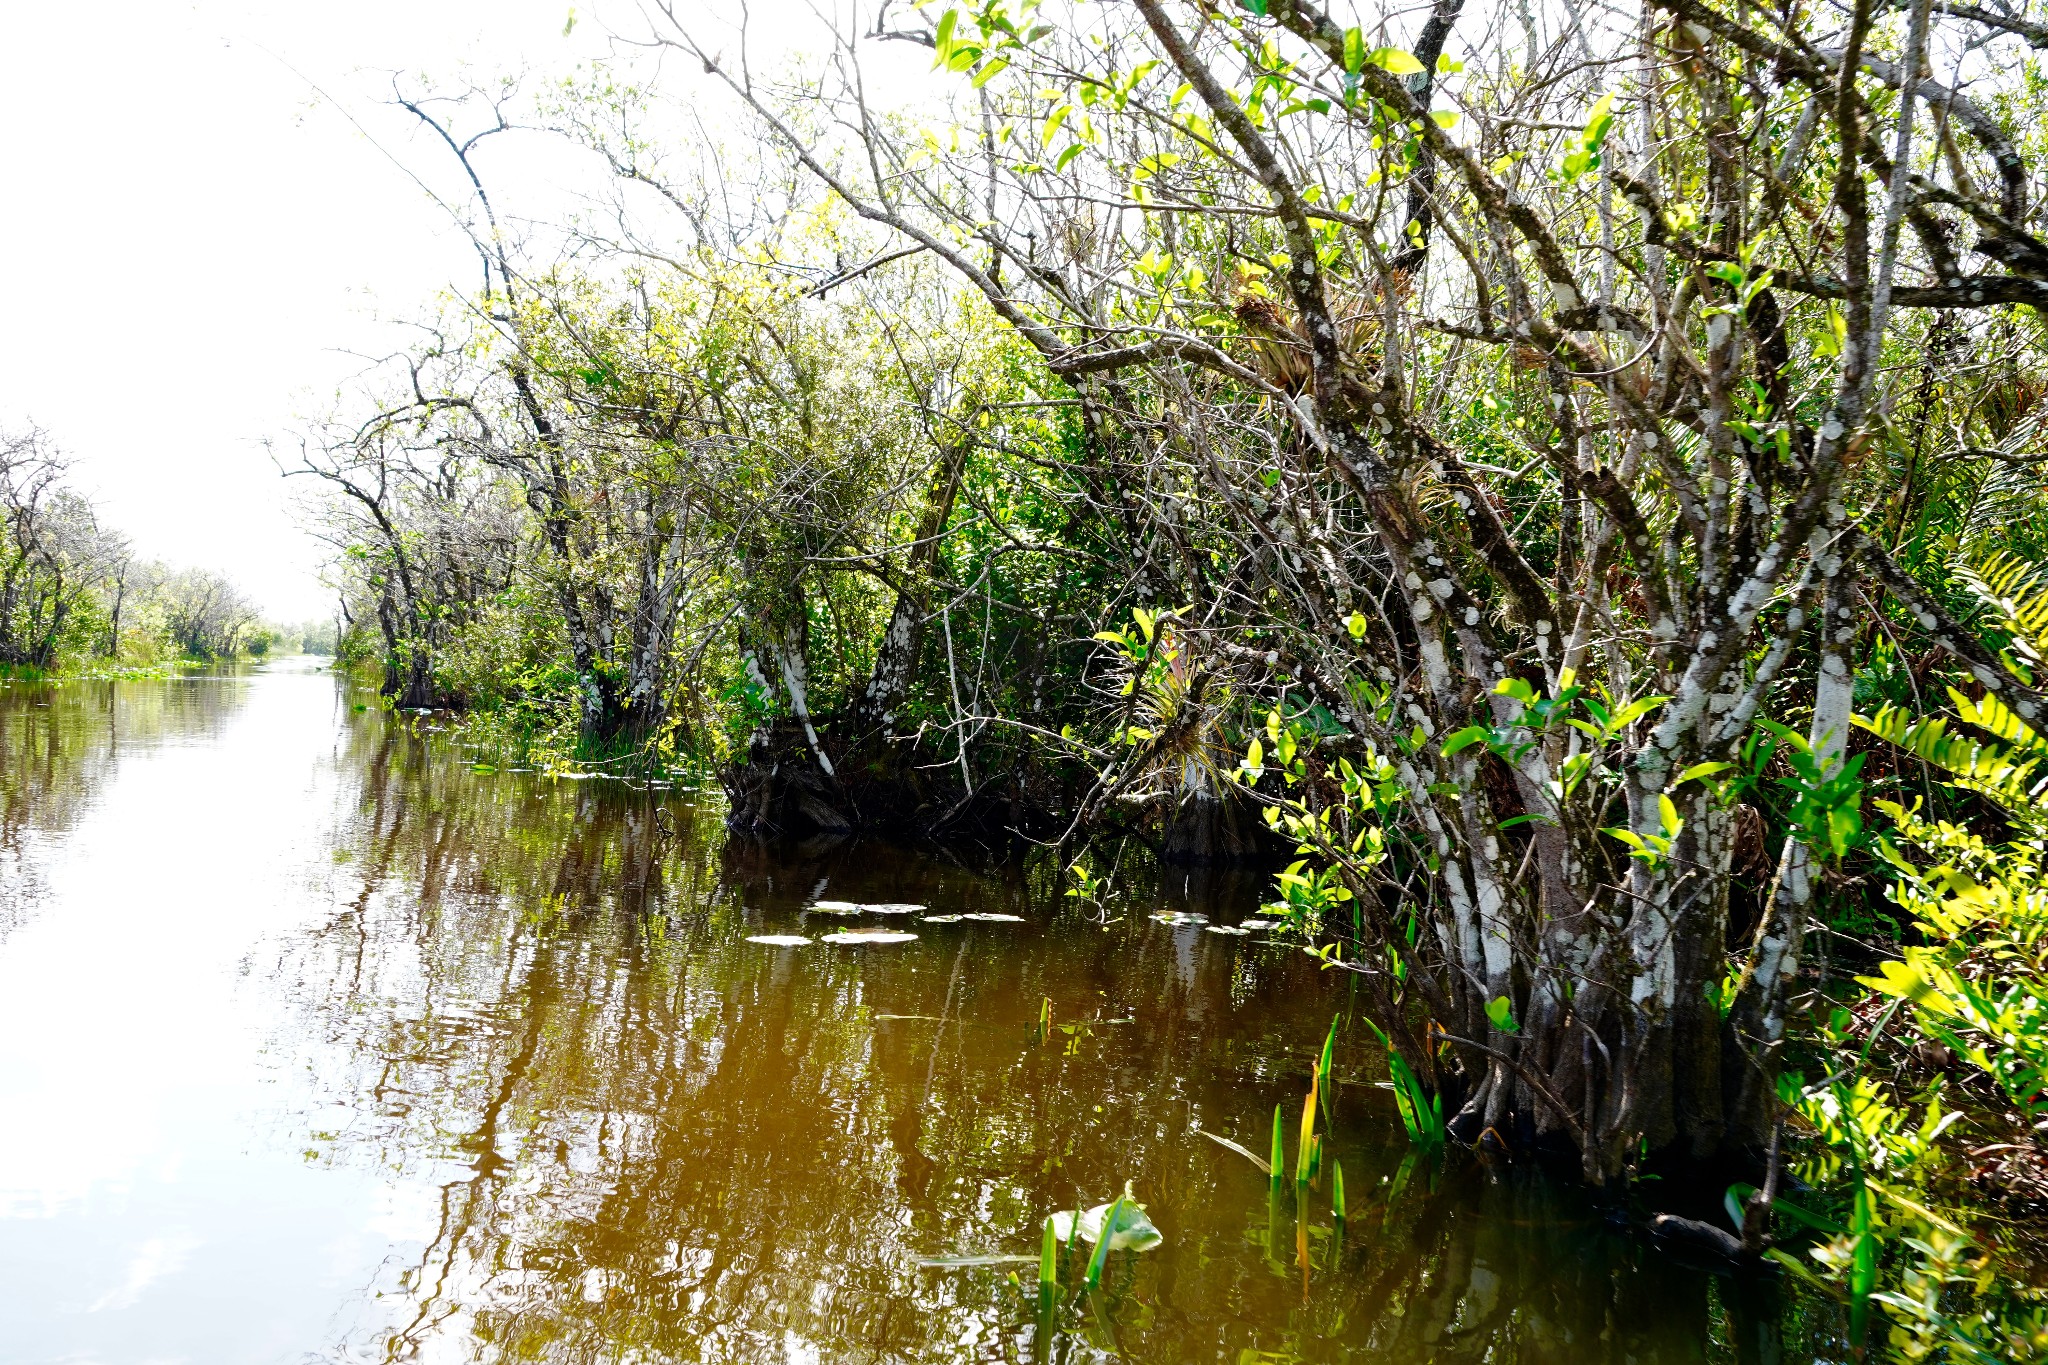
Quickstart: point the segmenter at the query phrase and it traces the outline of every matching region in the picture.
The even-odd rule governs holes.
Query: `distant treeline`
[[[44,432],[0,432],[0,659],[0,667],[49,673],[78,665],[150,666],[178,659],[213,661],[278,652],[334,652],[335,628],[331,622],[287,627],[264,622],[254,604],[227,577],[202,569],[176,569],[135,556],[125,535],[106,525],[92,501],[67,485],[68,462]]]

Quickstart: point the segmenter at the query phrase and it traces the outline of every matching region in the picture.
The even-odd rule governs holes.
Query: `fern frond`
[[[2007,550],[2000,550],[1984,558],[1958,565],[1957,577],[1993,611],[2001,627],[2012,636],[2012,650],[2032,668],[2039,668],[2048,657],[2048,572]]]
[[[2031,781],[2043,759],[2019,754],[2013,747],[1950,732],[1950,723],[1946,716],[1917,721],[1904,709],[1888,704],[1874,716],[1853,716],[1852,723],[1955,777],[1959,786],[1980,792],[2015,812],[2034,805],[2040,796],[2040,786]],[[1978,717],[1987,714],[1985,706],[1951,693],[1971,724],[1984,724]],[[2011,721],[2025,735],[2025,748],[2043,747],[2039,736],[2012,717]],[[1993,700],[1998,712],[2009,718],[2011,714]]]
[[[1951,687],[1948,692],[1961,720],[1983,730],[2020,749],[2048,758],[2048,740],[2030,726],[1994,695],[1987,694],[1981,701],[1973,700]]]

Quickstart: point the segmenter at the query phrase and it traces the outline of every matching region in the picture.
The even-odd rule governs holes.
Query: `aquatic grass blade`
[[[1098,1288],[1112,1238],[1126,1199],[1120,1195],[1111,1205],[1095,1244],[1085,1272],[1085,1285],[1090,1292]]]
[[[1770,1212],[1785,1217],[1810,1229],[1831,1237],[1843,1236],[1846,1229],[1839,1223],[1780,1197],[1774,1197],[1769,1206]],[[1746,1202],[1758,1193],[1756,1186],[1745,1183],[1737,1183],[1729,1186],[1724,1196],[1724,1207],[1736,1231],[1740,1232],[1743,1226]]]
[[[1389,1184],[1389,1188],[1385,1196],[1384,1225],[1391,1226],[1395,1209],[1421,1160],[1420,1153],[1412,1151],[1404,1156]]]
[[[1036,1328],[1033,1340],[1033,1360],[1041,1363],[1049,1361],[1057,1303],[1057,1281],[1060,1241],[1056,1228],[1056,1217],[1050,1216],[1045,1220],[1040,1259]]]
[[[1285,1161],[1284,1122],[1281,1104],[1276,1104],[1273,1117],[1269,1168],[1273,1185],[1277,1189],[1284,1179]]]
[[[1441,1095],[1430,1095],[1407,1063],[1389,1043],[1388,1061],[1397,1107],[1404,1127],[1413,1144],[1432,1149],[1442,1145],[1447,1134],[1442,1112]]]
[[[1308,1189],[1305,1183],[1298,1183],[1295,1193],[1296,1263],[1302,1273],[1304,1294],[1306,1295],[1311,1261],[1310,1255]]]
[[[1312,1176],[1311,1164],[1315,1139],[1314,1126],[1318,1097],[1314,1083],[1305,1100],[1301,1122],[1300,1138],[1296,1156],[1295,1178],[1297,1185],[1306,1185]]]
[[[1059,1244],[1053,1219],[1048,1217],[1044,1224],[1038,1274],[1038,1293],[1041,1315],[1049,1312],[1057,1291],[1058,1252]]]
[[[1332,1203],[1335,1220],[1340,1224],[1344,1223],[1347,1217],[1346,1196],[1341,1161],[1332,1161]]]
[[[1316,1082],[1322,1097],[1325,1130],[1334,1130],[1332,1083],[1336,1040],[1341,1015],[1334,1015],[1319,1058]]]

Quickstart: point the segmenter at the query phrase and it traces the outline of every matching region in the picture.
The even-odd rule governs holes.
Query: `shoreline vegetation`
[[[934,3],[878,5],[871,29],[815,32],[827,60],[758,67],[732,32],[662,3],[615,61],[541,88],[399,79],[393,93],[476,246],[478,274],[280,456],[334,562],[340,656],[398,709],[456,712],[470,743],[583,770],[716,773],[735,838],[900,837],[1048,858],[1086,904],[1119,898],[1118,846],[1172,866],[1281,865],[1266,914],[1359,992],[1416,1146],[1543,1162],[1598,1190],[1662,1202],[1658,1238],[1727,1264],[1794,1277],[1840,1306],[1846,1352],[1956,1361],[2048,1360],[2048,456],[2047,29],[2010,11],[1868,1],[1770,13],[1684,0],[1593,12],[1448,0],[1376,26],[1302,0]],[[38,538],[15,536],[35,607],[0,586],[0,639],[126,638],[118,574],[86,593]],[[537,139],[607,176],[612,219],[533,225],[495,197],[505,162]],[[862,71],[908,49],[931,59],[914,105],[877,107]],[[47,523],[90,548],[89,519],[51,495]],[[182,641],[174,574],[158,590],[158,639]],[[1297,1170],[1308,1171],[1318,1092],[1309,1091]]]

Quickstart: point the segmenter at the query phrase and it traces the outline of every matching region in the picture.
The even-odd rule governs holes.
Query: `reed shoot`
[[[1099,1288],[1101,1277],[1113,1237],[1126,1201],[1124,1196],[1119,1196],[1111,1205],[1105,1218],[1085,1271],[1085,1285],[1088,1290],[1093,1291]]]
[[[1038,1275],[1039,1305],[1042,1313],[1049,1309],[1057,1291],[1059,1242],[1053,1218],[1048,1217],[1044,1225]]]

